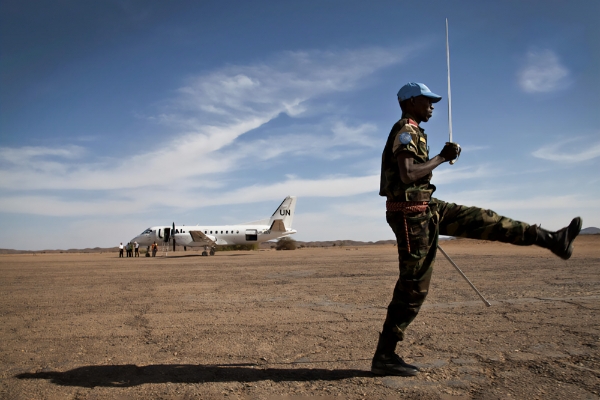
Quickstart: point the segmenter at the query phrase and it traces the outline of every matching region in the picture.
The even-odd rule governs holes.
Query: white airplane
[[[156,226],[149,228],[131,240],[131,243],[136,242],[143,246],[149,246],[154,243],[167,245],[172,243],[174,251],[176,243],[185,247],[204,247],[203,256],[214,255],[216,245],[234,245],[259,243],[293,234],[298,231],[291,229],[296,202],[296,196],[287,196],[270,218],[252,222],[235,225],[217,226],[176,226],[174,222],[171,226]]]

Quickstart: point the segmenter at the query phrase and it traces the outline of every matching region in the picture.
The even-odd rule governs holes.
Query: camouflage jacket
[[[414,158],[415,163],[424,163],[429,160],[429,149],[427,143],[427,136],[414,120],[409,114],[403,114],[401,119],[393,126],[387,140],[382,156],[380,188],[380,196],[387,197],[388,201],[428,201],[436,187],[430,184],[432,173],[409,184],[403,183],[400,176],[400,172],[397,160],[398,153],[407,152],[411,154]]]

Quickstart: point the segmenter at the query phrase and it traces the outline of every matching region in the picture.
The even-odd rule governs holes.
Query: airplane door
[[[257,241],[258,238],[257,237],[258,234],[256,229],[247,229],[246,232],[246,241]]]
[[[169,242],[170,235],[171,231],[171,228],[167,227],[165,228],[164,229],[164,242]]]

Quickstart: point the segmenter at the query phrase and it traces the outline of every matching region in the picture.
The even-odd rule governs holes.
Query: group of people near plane
[[[119,257],[123,257],[124,250],[126,250],[127,257],[139,257],[139,244],[136,240],[136,242],[129,242],[125,245],[121,242],[119,246]],[[158,246],[155,241],[152,245],[147,247],[146,257],[150,257],[150,250],[154,258],[158,250]]]
[[[124,250],[126,250],[126,253],[127,257],[139,257],[139,244],[136,242],[132,242],[134,243],[129,242],[124,246],[122,242],[121,242],[119,246],[119,257],[123,257]],[[134,253],[135,250],[135,255]]]

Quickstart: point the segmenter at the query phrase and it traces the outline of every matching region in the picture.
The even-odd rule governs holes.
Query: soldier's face
[[[414,116],[423,122],[427,122],[431,118],[434,108],[433,104],[430,98],[423,96],[413,97],[414,102],[413,105],[414,108],[413,111],[415,115]]]

